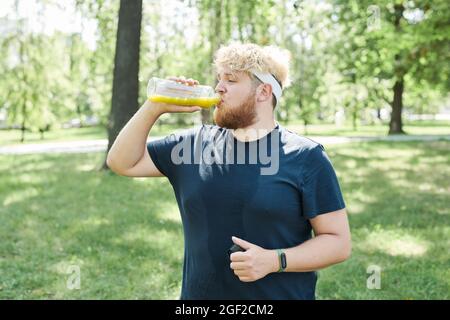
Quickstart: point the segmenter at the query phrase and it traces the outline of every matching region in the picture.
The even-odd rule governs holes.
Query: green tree
[[[277,111],[280,120],[287,122],[297,119],[302,120],[306,134],[308,125],[318,118],[324,119],[333,114],[336,107],[336,103],[330,101],[330,94],[332,88],[338,84],[333,73],[333,58],[328,49],[333,40],[334,33],[330,30],[331,20],[327,18],[330,7],[319,6],[313,1],[281,1],[273,12],[274,16],[281,15],[282,19],[273,20],[278,22],[268,28],[272,31],[272,38],[270,42],[286,48],[291,52],[291,77],[292,85],[284,93],[284,102]]]
[[[75,0],[76,10],[82,15],[84,19],[94,21],[96,25],[96,35],[97,37],[94,51],[89,54],[87,58],[88,74],[85,83],[89,89],[79,93],[88,97],[92,112],[95,115],[100,119],[102,125],[107,129],[109,116],[111,108],[112,90],[114,62],[114,55],[116,43],[117,21],[117,14],[120,2],[113,0]]]
[[[449,69],[448,62],[450,47],[450,12],[447,1],[393,1],[381,0],[375,1],[349,0],[334,0],[335,11],[332,15],[337,21],[342,29],[341,42],[339,53],[342,71],[346,70],[355,73],[357,81],[363,82],[367,79],[379,78],[389,80],[392,87],[392,96],[390,103],[392,108],[391,119],[389,125],[389,134],[403,133],[402,115],[404,95],[405,91],[425,83],[432,84],[435,89],[447,91],[449,87],[448,78]]]
[[[58,61],[63,60],[61,43],[57,41],[57,36],[51,37],[32,31],[27,20],[20,17],[18,13],[19,1],[15,1],[16,16],[8,19],[13,27],[0,37],[0,43],[1,51],[5,54],[2,63],[3,75],[0,81],[0,86],[6,94],[3,106],[7,112],[9,125],[19,124],[22,132],[21,137],[21,142],[25,142],[25,134],[26,130],[41,132],[41,139],[56,121],[56,113],[54,101],[56,93],[61,90],[58,75],[59,70]]]

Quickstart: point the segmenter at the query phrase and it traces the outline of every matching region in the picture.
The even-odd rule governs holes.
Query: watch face
[[[282,253],[281,256],[281,264],[283,269],[285,269],[287,266],[286,257],[285,253]]]

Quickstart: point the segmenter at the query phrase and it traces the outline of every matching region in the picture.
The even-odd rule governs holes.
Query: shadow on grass
[[[53,298],[110,299],[176,299],[180,288],[183,251],[183,237],[178,210],[171,186],[165,178],[135,179],[117,176],[109,172],[96,172],[103,158],[103,153],[95,154],[7,156],[0,157],[0,233],[3,237],[0,246],[0,298],[28,299]],[[448,298],[448,241],[450,237],[448,225],[450,162],[448,155],[449,142],[372,142],[331,146],[327,151],[338,174],[348,209],[354,247],[352,258],[347,261],[319,272],[318,297],[324,299],[336,298],[359,299],[431,299]],[[368,290],[366,286],[368,265],[379,265],[382,269],[382,290]],[[79,265],[81,272],[81,290],[67,290],[67,267],[71,265]]]
[[[54,155],[9,157],[10,170],[2,172],[1,195],[0,200],[4,205],[0,211],[4,221],[2,233],[6,236],[3,245],[5,255],[0,264],[7,278],[0,293],[1,298],[14,298],[21,296],[31,298],[47,297],[64,298],[130,298],[137,295],[141,298],[175,298],[181,277],[182,249],[182,229],[177,217],[178,212],[170,184],[162,178],[140,180],[116,176],[109,172],[90,171],[92,163],[101,159],[101,155],[86,155],[60,156]],[[70,291],[64,287],[67,276],[62,268],[73,264],[79,265],[83,276],[84,290]],[[19,273],[13,270],[22,262],[24,266]]]
[[[341,185],[345,197],[351,201],[347,206],[349,213],[353,213],[351,202],[358,203],[361,209],[356,211],[351,219],[358,225],[366,221],[369,214],[371,224],[398,225],[416,227],[424,227],[430,224],[440,225],[446,221],[447,217],[443,214],[439,214],[441,206],[449,202],[447,197],[449,189],[446,183],[450,178],[450,173],[448,169],[450,161],[447,155],[448,142],[412,143],[415,147],[412,151],[407,143],[381,142],[371,142],[373,143],[354,144],[354,146],[339,146],[332,149],[334,153],[330,155],[337,172],[346,172],[345,176],[340,176]],[[380,156],[380,150],[384,151]],[[445,170],[436,170],[440,168]]]
[[[352,231],[353,245],[353,253],[351,258],[342,264],[320,271],[321,276],[318,283],[318,298],[355,299],[445,299],[449,297],[448,264],[448,240],[450,231],[448,227],[449,201],[450,160],[448,156],[449,142],[443,142],[411,143],[377,142],[341,145],[329,148],[328,153],[338,173],[346,202]],[[369,275],[366,268],[371,265],[381,266],[382,272],[382,290],[367,290],[366,282]]]
[[[447,265],[442,262],[430,265],[430,258],[426,256],[413,258],[400,256],[392,256],[383,252],[369,253],[359,250],[355,250],[351,259],[341,264],[331,267],[319,272],[317,291],[317,299],[324,299],[377,300],[383,299],[388,300],[408,300],[449,299],[449,291],[448,272],[445,271]],[[379,268],[380,284],[379,290],[369,285],[373,283],[370,277],[375,275],[373,267]]]

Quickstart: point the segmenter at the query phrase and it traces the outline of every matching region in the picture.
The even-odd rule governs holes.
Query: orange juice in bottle
[[[150,101],[185,106],[199,106],[203,108],[209,108],[217,104],[220,100],[220,96],[216,94],[213,88],[209,86],[199,85],[190,86],[171,80],[153,77],[149,81],[147,87],[147,96]]]

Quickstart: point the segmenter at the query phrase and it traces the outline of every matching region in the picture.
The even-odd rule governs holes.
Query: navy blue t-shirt
[[[294,272],[272,273],[261,279],[253,282],[241,282],[230,267],[228,250],[233,243],[230,237],[235,236],[267,249],[287,248],[299,245],[312,237],[312,227],[308,220],[322,214],[346,208],[334,169],[321,144],[296,134],[279,125],[268,134],[256,141],[243,142],[236,139],[231,130],[209,125],[199,127],[170,135],[162,139],[149,142],[146,147],[157,168],[168,178],[174,190],[180,211],[184,232],[184,257],[181,299],[315,299],[316,272]]]

